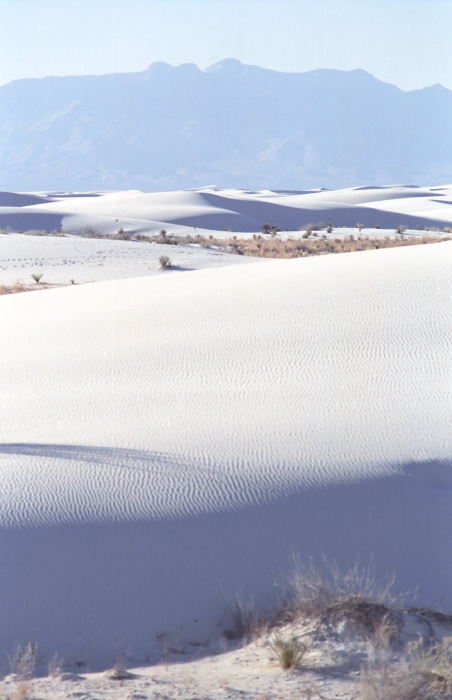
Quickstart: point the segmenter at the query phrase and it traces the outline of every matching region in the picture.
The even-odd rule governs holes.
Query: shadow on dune
[[[10,228],[20,232],[33,229],[50,231],[58,229],[62,226],[63,219],[67,214],[54,214],[34,211],[25,213],[4,213],[0,215],[0,228]]]
[[[151,465],[172,469],[214,468],[221,469],[221,465],[208,458],[186,457],[177,454],[148,450],[142,450],[127,448],[75,445],[30,443],[5,443],[0,445],[0,454],[13,454],[55,459],[72,460],[80,461],[92,464],[133,469],[147,468]],[[393,475],[413,477],[434,488],[445,490],[452,490],[452,457],[450,458],[436,458],[428,460],[413,460],[401,462],[394,465]],[[299,487],[306,487],[301,477]],[[303,466],[300,460],[299,471],[303,473]],[[363,480],[375,478],[371,476],[363,476]],[[279,487],[276,495],[281,495]],[[223,477],[228,477],[226,472]],[[274,470],[278,470],[277,464]]]
[[[123,639],[132,659],[161,660],[162,644],[168,649],[187,649],[194,642],[200,654],[232,624],[224,603],[235,595],[254,600],[258,610],[270,609],[279,593],[278,582],[288,571],[294,551],[305,562],[335,561],[343,571],[352,563],[374,561],[377,578],[395,572],[398,593],[417,587],[419,605],[450,610],[450,551],[452,459],[412,460],[394,466],[392,473],[382,467],[347,481],[337,468],[330,483],[324,480],[316,489],[305,478],[302,460],[290,472],[277,463],[261,476],[257,468],[244,475],[242,465],[228,473],[229,464],[214,465],[200,458],[153,451],[80,445],[9,443],[0,445],[6,464],[1,477],[6,521],[0,528],[0,646],[8,651],[35,640],[44,660],[56,652],[70,664],[84,660],[93,669],[109,668],[113,651]],[[72,469],[71,459],[84,468]]]
[[[138,468],[142,465],[151,463],[170,468],[188,466],[188,461],[184,460],[179,456],[173,454],[135,449],[73,445],[44,444],[34,443],[13,443],[9,444],[0,444],[0,454],[11,454],[41,457],[55,459],[75,460],[93,464],[100,464],[107,466],[133,467]],[[194,462],[190,458],[190,463]]]

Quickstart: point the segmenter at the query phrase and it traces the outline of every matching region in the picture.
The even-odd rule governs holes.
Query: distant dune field
[[[335,227],[355,227],[357,222],[370,229],[377,225],[383,229],[404,225],[408,227],[446,227],[452,224],[452,186],[424,187],[405,186],[361,187],[338,190],[286,191],[275,191],[226,190],[213,186],[198,189],[173,192],[144,193],[136,190],[120,192],[62,193],[53,192],[26,194],[0,192],[0,228],[21,231],[33,229],[81,232],[85,228],[102,233],[115,233],[120,229],[132,233],[169,228],[177,234],[194,228],[211,233],[225,230],[248,233],[259,232],[264,223],[294,232],[307,223],[330,223]]]

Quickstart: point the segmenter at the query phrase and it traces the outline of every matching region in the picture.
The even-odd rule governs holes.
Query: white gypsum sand
[[[224,603],[228,595],[253,596],[258,606],[272,605],[293,551],[321,563],[323,554],[343,567],[359,559],[364,565],[373,560],[377,576],[395,572],[398,590],[417,589],[421,605],[440,604],[451,613],[451,569],[448,540],[452,517],[450,284],[451,243],[265,263],[110,281],[1,298],[2,400],[0,427],[1,504],[0,646],[10,653],[17,644],[38,643],[43,660],[56,652],[70,664],[83,663],[92,668],[106,666],[120,647],[133,662],[157,660],[164,647],[209,642],[230,626]]]
[[[419,187],[396,185],[385,187],[358,187],[333,191],[323,190],[295,192],[289,191],[276,191],[225,190],[214,186],[175,192],[144,193],[139,191],[75,193],[48,192],[27,194],[0,192],[0,229],[12,228],[15,232],[29,229],[79,231],[87,227],[101,233],[113,233],[121,229],[130,233],[153,231],[171,227],[171,231],[178,233],[196,230],[200,232],[228,230],[251,233],[259,231],[265,222],[285,230],[294,230],[309,222],[331,222],[334,227],[353,227],[358,221],[369,228],[377,224],[382,228],[396,227],[400,225],[442,228],[451,224],[452,186],[432,187]]]
[[[48,235],[36,236],[11,233],[0,237],[0,285],[11,285],[17,282],[24,285],[34,285],[32,274],[42,274],[42,284],[54,285],[77,284],[87,282],[137,277],[161,274],[160,257],[164,255],[169,256],[173,272],[183,272],[212,267],[222,267],[233,264],[257,262],[258,258],[242,257],[237,255],[221,253],[215,249],[193,245],[170,245],[137,241],[111,240],[104,238],[86,238],[75,235],[67,236],[56,236]]]

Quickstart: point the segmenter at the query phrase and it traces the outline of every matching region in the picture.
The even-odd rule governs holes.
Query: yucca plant
[[[281,667],[286,670],[294,669],[298,666],[307,650],[307,648],[305,644],[300,643],[297,637],[293,635],[287,639],[280,636],[275,637],[271,645],[272,650],[275,655]]]

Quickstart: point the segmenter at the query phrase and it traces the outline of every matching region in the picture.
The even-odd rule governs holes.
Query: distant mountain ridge
[[[221,187],[246,187],[254,189],[300,189],[398,183],[429,184],[452,182],[452,140],[449,133],[452,120],[452,92],[439,85],[408,92],[380,81],[362,70],[344,71],[323,69],[302,73],[284,73],[242,64],[234,59],[226,59],[202,71],[192,63],[174,67],[162,62],[152,63],[147,70],[137,73],[17,80],[0,88],[0,189],[20,191],[55,190],[137,189],[152,191],[192,188],[214,183]]]

